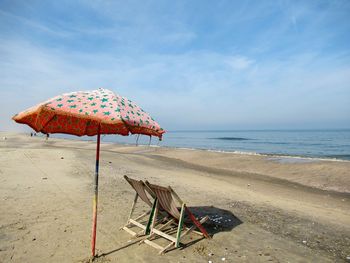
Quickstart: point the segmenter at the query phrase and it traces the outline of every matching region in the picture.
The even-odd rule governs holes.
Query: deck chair
[[[147,187],[149,187],[156,196],[155,202],[156,204],[155,209],[153,213],[151,225],[148,237],[141,241],[158,249],[159,249],[159,254],[165,253],[169,248],[173,247],[177,248],[180,246],[180,242],[183,237],[191,232],[198,234],[206,238],[210,239],[210,237],[205,229],[202,225],[205,222],[210,218],[207,216],[203,217],[199,222],[185,204],[171,187],[165,187],[157,185],[151,184],[147,181],[145,183]],[[159,228],[155,228],[155,220],[160,209],[164,209],[172,218],[172,220],[170,220]],[[160,236],[170,241],[170,243],[164,247],[161,246],[153,241],[152,241],[156,236]],[[172,231],[167,231],[167,226],[171,226],[170,225],[175,223],[176,235],[174,238]],[[183,217],[187,214],[190,222],[194,226],[187,227]],[[180,211],[176,204],[175,198],[181,206]],[[196,227],[200,231],[195,231]]]
[[[154,193],[148,188],[142,180],[137,180],[130,178],[125,175],[124,178],[129,183],[136,193],[126,225],[121,228],[133,236],[137,237],[145,234],[150,232],[149,229],[151,225],[151,218],[152,212],[155,208],[155,201],[154,201],[156,197]],[[138,199],[139,198],[151,208],[147,212],[143,213],[135,218],[132,218]],[[141,231],[137,233],[130,229],[135,226],[141,229]],[[150,215],[146,225],[142,222],[147,215]],[[146,193],[147,192],[153,199],[153,203],[149,198]]]

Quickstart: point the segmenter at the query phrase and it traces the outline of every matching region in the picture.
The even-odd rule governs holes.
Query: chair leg
[[[136,235],[137,237],[137,233],[131,230],[127,227],[125,227],[127,226],[123,227],[120,229],[124,230],[130,234],[135,237]]]
[[[175,244],[176,243],[172,242],[169,244],[161,250],[160,249],[159,255],[161,255],[165,253],[166,251],[167,250],[171,247],[175,245]]]
[[[135,196],[132,206],[129,216],[128,220],[131,218],[135,208],[138,197],[138,195],[136,192]]]
[[[157,220],[158,210],[158,200],[159,199],[155,198],[150,215],[145,231],[146,236],[147,235],[151,233],[150,232],[153,228],[155,224],[156,218]]]
[[[185,207],[186,207],[185,203],[183,203],[181,208],[180,217],[179,219],[177,232],[176,237],[176,242],[172,242],[162,249],[159,253],[159,254],[163,254],[167,251],[166,250],[173,246],[176,246],[174,247],[178,248],[180,244],[180,240],[182,236],[181,234],[183,226],[184,221]]]
[[[176,237],[176,247],[178,248],[180,243],[181,233],[183,225],[185,210],[186,206],[185,203],[183,203],[181,209],[181,211],[178,225],[178,229]]]
[[[127,222],[127,224],[120,228],[120,230],[124,228],[125,227],[126,227],[130,224],[130,220],[134,211],[137,201],[138,197],[138,194],[136,193],[134,198],[130,213],[129,214]]]
[[[138,220],[141,219],[151,213],[149,212],[151,211],[148,211],[144,213],[134,219],[134,220]]]

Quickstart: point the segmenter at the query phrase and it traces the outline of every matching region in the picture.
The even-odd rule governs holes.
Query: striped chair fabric
[[[180,214],[175,202],[173,198],[171,189],[164,187],[148,183],[148,185],[151,189],[156,195],[160,204],[161,208],[162,208],[167,212],[172,215],[175,219],[179,220],[180,218]]]

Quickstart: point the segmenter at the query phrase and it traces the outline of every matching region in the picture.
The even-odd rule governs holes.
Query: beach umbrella
[[[41,132],[46,134],[53,133],[61,133],[82,136],[86,135],[91,136],[97,135],[96,160],[94,183],[93,216],[91,248],[93,258],[95,254],[96,233],[97,219],[98,187],[99,166],[100,138],[100,134],[117,134],[126,136],[130,134],[142,134],[162,138],[162,135],[165,131],[149,115],[133,102],[125,98],[106,89],[98,89],[98,90],[67,93],[48,100],[13,116],[13,120],[19,123],[27,124],[37,132]]]

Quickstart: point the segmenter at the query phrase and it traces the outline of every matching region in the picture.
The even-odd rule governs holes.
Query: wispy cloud
[[[253,128],[288,127],[296,125],[303,127],[326,127],[335,123],[339,126],[349,124],[350,100],[350,52],[344,43],[349,36],[345,34],[350,27],[343,16],[348,5],[341,8],[327,5],[324,12],[312,3],[303,4],[285,1],[277,5],[272,2],[254,2],[254,9],[249,2],[240,4],[222,1],[216,5],[191,5],[186,2],[172,3],[171,8],[148,1],[141,5],[135,3],[103,2],[93,1],[75,4],[66,3],[52,8],[52,4],[10,9],[0,5],[0,65],[0,96],[7,98],[0,113],[0,119],[5,120],[1,129],[16,128],[10,119],[13,114],[50,97],[64,92],[104,87],[112,89],[140,104],[167,129]],[[333,31],[332,25],[337,21],[340,27]],[[72,10],[80,10],[78,19]],[[60,18],[65,14],[65,20]]]
[[[28,30],[37,30],[47,34],[59,37],[67,37],[71,35],[71,33],[67,31],[60,29],[62,30],[55,30],[43,24],[27,18],[12,14],[13,13],[7,12],[6,12],[0,9],[0,17],[4,20],[11,20],[12,22],[24,25],[30,29]]]
[[[232,57],[227,59],[227,63],[234,69],[239,69],[237,70],[245,69],[251,66],[254,62],[254,61],[246,57],[240,56],[234,56]]]

